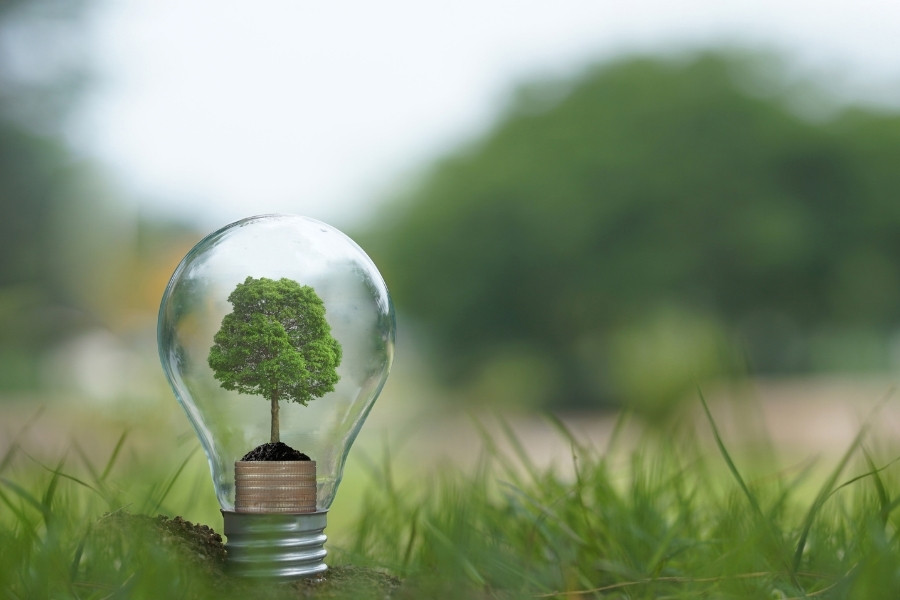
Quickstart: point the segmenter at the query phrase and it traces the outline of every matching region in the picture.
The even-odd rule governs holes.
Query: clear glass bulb
[[[212,233],[197,244],[178,265],[162,298],[158,326],[158,344],[162,365],[177,398],[194,427],[207,456],[218,500],[224,511],[235,511],[235,461],[260,444],[269,442],[270,413],[269,400],[223,389],[207,361],[214,337],[232,306],[227,297],[247,278],[290,279],[314,289],[325,305],[325,317],[343,352],[337,371],[339,379],[332,390],[304,405],[284,400],[280,404],[280,440],[316,461],[317,511],[328,511],[341,480],[346,456],[388,375],[393,355],[396,321],[389,293],[376,267],[361,248],[339,230],[311,218],[285,215],[262,215],[241,220]]]

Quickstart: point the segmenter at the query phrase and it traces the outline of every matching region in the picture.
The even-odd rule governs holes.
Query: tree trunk
[[[280,442],[279,402],[277,387],[272,394],[271,403],[271,443],[276,443]]]

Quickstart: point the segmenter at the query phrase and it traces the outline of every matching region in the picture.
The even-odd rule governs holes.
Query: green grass
[[[558,435],[571,446],[571,464],[556,468],[540,468],[508,427],[500,440],[484,431],[482,458],[471,468],[447,466],[421,473],[391,456],[367,463],[368,481],[349,483],[349,492],[359,496],[355,521],[330,534],[330,564],[376,568],[397,575],[404,583],[392,593],[394,598],[716,598],[900,598],[900,480],[890,452],[873,450],[884,441],[870,439],[865,429],[832,465],[789,467],[732,449],[703,402],[708,420],[696,431],[648,433],[636,443],[620,428],[607,449],[587,448],[557,420]],[[28,450],[15,443],[0,459],[0,598],[196,598],[297,597],[299,588],[223,581],[148,532],[111,530],[107,513],[126,510],[136,514],[197,515],[197,497],[208,498],[209,478],[202,457],[187,446],[155,460],[128,457],[129,436],[124,433],[99,465],[77,449],[49,464],[30,457]],[[208,507],[199,509],[218,530],[220,521]],[[356,585],[345,598],[369,597]],[[383,597],[384,590],[372,588],[370,597]]]

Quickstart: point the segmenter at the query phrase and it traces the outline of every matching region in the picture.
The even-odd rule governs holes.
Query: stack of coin
[[[310,513],[316,511],[316,461],[236,461],[235,466],[235,512],[256,513]]]

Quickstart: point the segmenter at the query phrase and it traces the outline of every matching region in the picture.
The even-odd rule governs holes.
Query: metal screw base
[[[287,580],[309,577],[323,573],[328,568],[324,561],[327,552],[324,547],[327,536],[323,533],[327,520],[327,511],[300,514],[280,513],[241,513],[222,510],[227,554],[226,564],[230,572],[238,576]]]

